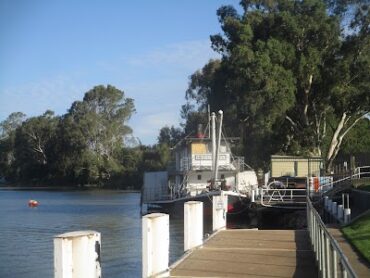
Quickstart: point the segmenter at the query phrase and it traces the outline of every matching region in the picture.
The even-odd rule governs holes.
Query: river
[[[53,277],[53,236],[63,233],[80,230],[94,230],[101,233],[102,249],[102,276],[111,278],[120,277],[141,277],[141,230],[140,193],[128,193],[117,191],[28,191],[0,190],[0,233],[1,237],[0,244],[0,277],[27,278]],[[182,221],[171,219],[170,224],[170,261],[172,262],[182,254],[183,244],[183,227]],[[28,199],[35,199],[41,203],[37,208],[28,208]]]

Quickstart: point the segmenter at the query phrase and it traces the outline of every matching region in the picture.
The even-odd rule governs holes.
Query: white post
[[[327,208],[328,204],[328,199],[329,197],[328,196],[324,196],[324,207]]]
[[[142,235],[143,239],[142,246],[142,273],[143,277],[146,277],[162,275],[165,276],[168,269],[169,257],[169,215],[161,213],[153,213],[142,217]]]
[[[255,191],[256,190],[252,189],[251,196],[251,202],[254,203],[255,201]]]
[[[93,231],[76,231],[58,235],[54,237],[54,278],[101,278],[101,266],[100,262],[101,258],[100,254],[101,246],[101,238],[100,233]]]
[[[337,202],[332,202],[332,213],[335,218],[336,218],[337,214]]]
[[[344,211],[344,224],[348,224],[350,222],[351,218],[351,209],[349,208],[345,208]]]
[[[338,205],[337,210],[337,217],[339,221],[343,221],[343,205]]]
[[[332,200],[330,199],[328,199],[327,208],[327,210],[330,214],[332,210]]]
[[[222,190],[220,196],[213,196],[213,231],[215,231],[219,229],[225,229],[226,227],[226,223],[227,203],[227,195],[225,195]]]
[[[189,201],[184,204],[184,252],[189,250],[202,244],[203,242],[203,203],[198,201]]]

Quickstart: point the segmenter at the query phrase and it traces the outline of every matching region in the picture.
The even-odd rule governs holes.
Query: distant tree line
[[[161,134],[162,146],[144,146],[140,145],[132,147],[126,146],[124,138],[133,132],[127,122],[135,111],[133,99],[125,97],[123,92],[112,86],[97,86],[86,93],[82,101],[74,102],[66,114],[58,117],[51,111],[47,111],[41,116],[27,118],[25,114],[18,112],[12,113],[7,119],[0,123],[0,177],[5,177],[7,181],[22,185],[36,185],[77,186],[92,185],[103,187],[123,188],[128,187],[141,188],[143,171],[165,169],[169,154],[168,139],[166,134]]]

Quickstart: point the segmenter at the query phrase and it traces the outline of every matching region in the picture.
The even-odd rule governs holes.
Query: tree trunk
[[[356,125],[359,120],[369,113],[367,112],[359,116],[346,128],[346,124],[347,124],[351,117],[352,116],[347,116],[346,112],[342,114],[342,117],[337,126],[336,130],[333,135],[329,148],[326,158],[326,171],[329,172],[332,170],[333,162],[337,155],[340,149],[343,139],[350,130]]]
[[[326,157],[326,170],[327,172],[331,172],[334,159],[338,151],[336,151],[336,149],[339,143],[340,133],[342,130],[344,126],[347,117],[347,113],[343,113],[341,119],[338,124],[336,129],[333,135]]]
[[[309,95],[311,88],[313,79],[313,75],[311,73],[308,78],[308,83],[304,90],[304,96],[303,113],[303,120],[305,125],[308,126],[309,124],[308,110],[309,106]]]

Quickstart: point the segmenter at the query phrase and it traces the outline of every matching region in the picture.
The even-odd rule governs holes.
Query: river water
[[[0,277],[27,278],[53,277],[53,236],[63,233],[80,230],[94,230],[101,233],[102,249],[102,276],[111,278],[120,277],[141,277],[141,231],[140,194],[114,191],[16,191],[0,190]],[[183,246],[183,225],[181,220],[170,219],[170,261],[172,262],[182,254]],[[28,208],[28,199],[38,200],[41,204],[36,208]]]

